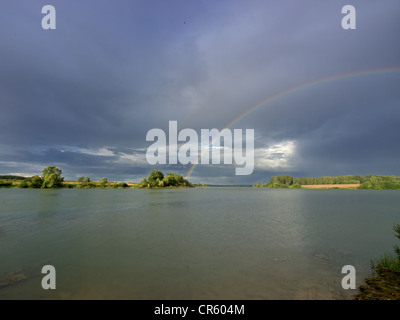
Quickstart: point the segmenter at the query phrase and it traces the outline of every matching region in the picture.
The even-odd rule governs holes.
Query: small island
[[[138,187],[141,188],[173,188],[171,187],[180,188],[190,188],[195,186],[180,175],[172,173],[168,173],[165,177],[162,172],[156,170],[152,170],[148,178],[143,178]]]

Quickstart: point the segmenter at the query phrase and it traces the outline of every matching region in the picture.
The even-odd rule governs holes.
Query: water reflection
[[[40,190],[39,200],[38,211],[38,217],[41,222],[43,219],[52,217],[56,215],[58,209],[60,209],[60,191],[62,190]]]

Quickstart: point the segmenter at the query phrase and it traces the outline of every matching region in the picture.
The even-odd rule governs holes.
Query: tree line
[[[130,186],[126,183],[122,182],[109,182],[106,177],[102,178],[100,182],[92,182],[89,177],[80,177],[75,181],[70,181],[66,182],[62,176],[62,170],[61,170],[54,166],[47,166],[42,172],[42,176],[36,175],[29,178],[9,175],[4,175],[0,176],[0,187],[12,187],[14,186],[20,188],[126,188]]]
[[[124,182],[109,182],[107,178],[103,177],[100,182],[92,182],[90,178],[82,176],[77,179],[77,181],[71,181],[65,182],[62,176],[62,170],[54,166],[48,166],[43,171],[41,176],[37,175],[27,178],[16,176],[0,176],[4,178],[0,180],[0,187],[36,188],[116,188],[126,188],[130,187],[143,188],[183,187],[194,187],[194,185],[180,175],[173,173],[168,173],[165,175],[160,171],[152,170],[147,178],[145,178],[138,184],[133,184],[129,185]]]

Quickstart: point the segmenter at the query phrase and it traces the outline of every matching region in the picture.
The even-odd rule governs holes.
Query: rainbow
[[[288,89],[280,92],[266,99],[247,109],[227,124],[224,128],[219,131],[226,129],[232,126],[251,113],[262,107],[283,97],[300,91],[314,86],[348,78],[364,76],[381,74],[394,73],[400,73],[400,67],[393,67],[391,68],[387,68],[375,69],[335,75],[323,78],[294,87]],[[196,167],[200,162],[202,156],[204,152],[210,151],[207,149],[201,153],[198,159],[197,163],[192,164],[185,177],[187,180],[191,175]],[[217,135],[212,141],[219,137]]]

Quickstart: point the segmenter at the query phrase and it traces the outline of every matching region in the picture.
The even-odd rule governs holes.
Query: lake
[[[308,190],[286,189],[209,187],[205,188],[156,190],[126,189],[66,189],[54,190],[32,189],[0,189],[0,299],[350,299],[358,290],[344,290],[341,286],[343,265],[353,265],[356,269],[357,288],[371,274],[370,261],[386,252],[392,252],[397,240],[392,229],[393,225],[400,222],[400,193],[395,190]],[[42,278],[41,269],[46,264],[56,268],[56,290],[44,290],[41,285]]]

